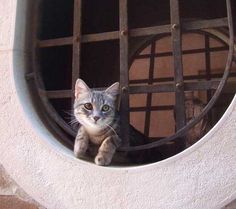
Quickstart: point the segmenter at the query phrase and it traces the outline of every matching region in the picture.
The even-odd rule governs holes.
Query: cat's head
[[[103,130],[109,126],[113,121],[116,114],[117,98],[119,94],[119,83],[117,82],[112,85],[103,91],[93,90],[89,88],[83,80],[79,79],[76,82],[75,91],[74,114],[76,118],[88,131],[95,132]]]

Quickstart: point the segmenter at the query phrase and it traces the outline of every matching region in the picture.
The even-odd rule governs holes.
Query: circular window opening
[[[40,115],[47,126],[61,143],[72,149],[79,126],[73,114],[74,92],[75,80],[80,77],[92,88],[105,88],[119,80],[122,88],[129,91],[121,91],[121,104],[124,99],[129,111],[121,105],[120,112],[122,119],[130,121],[131,125],[140,133],[142,140],[132,143],[122,145],[118,152],[122,154],[122,164],[141,164],[155,162],[172,156],[192,145],[208,132],[219,120],[230,103],[235,93],[236,77],[236,65],[231,66],[233,52],[232,41],[233,27],[231,21],[230,5],[228,0],[228,11],[224,1],[216,1],[214,10],[209,1],[179,1],[179,13],[173,9],[177,1],[139,1],[129,0],[127,6],[114,0],[103,0],[98,2],[74,0],[65,1],[61,0],[41,1],[35,3],[37,7],[34,36],[35,48],[33,58],[34,71],[26,75],[34,100]],[[125,132],[127,125],[122,125],[124,141],[128,138]],[[129,19],[126,23],[126,14]],[[124,74],[126,68],[129,71]],[[226,72],[230,69],[230,73]]]

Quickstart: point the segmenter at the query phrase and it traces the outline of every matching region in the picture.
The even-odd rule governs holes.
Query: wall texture
[[[10,57],[14,51],[18,51],[23,46],[21,42],[17,47],[13,47],[14,41],[14,34],[16,9],[17,1],[13,0],[6,1],[4,0],[0,0],[0,15],[1,13],[0,22],[0,72],[10,72]],[[0,162],[0,209],[43,209],[43,207],[29,196],[10,176]],[[11,101],[11,95],[9,91],[5,91],[5,100],[1,95],[0,99],[1,111],[1,115],[7,115],[7,114],[4,108],[10,104],[4,100]],[[2,142],[8,139],[3,136],[5,131],[3,125],[1,121],[0,132],[0,141]],[[0,82],[3,84],[3,80],[8,79],[10,75],[4,74],[4,76],[2,77]],[[14,160],[10,160],[9,163],[10,164],[17,169]],[[22,5],[22,9],[26,5],[26,1],[20,1]],[[20,33],[16,36],[20,39]],[[11,109],[14,110],[14,104]],[[15,131],[9,127],[12,131]]]
[[[43,207],[41,206],[35,201],[27,194],[23,191],[23,189],[19,187],[16,183],[6,172],[2,165],[0,165],[0,209],[43,209]]]
[[[0,162],[4,168],[20,186],[32,197],[47,208],[54,209],[86,209],[109,208],[118,209],[122,208],[133,209],[144,208],[151,209],[158,208],[163,209],[214,209],[221,208],[236,198],[236,117],[236,98],[220,122],[201,140],[196,144],[178,155],[158,163],[145,166],[124,168],[114,167],[100,167],[74,158],[71,152],[58,143],[43,125],[35,112],[29,96],[24,76],[27,60],[29,53],[25,48],[26,0],[0,0],[0,90],[0,128]],[[2,208],[7,208],[9,203],[20,205],[19,198],[7,200],[2,195],[1,204],[5,204]],[[24,197],[23,202],[27,199],[29,208],[36,208],[38,204],[30,205],[32,200]],[[18,195],[22,192],[17,193],[18,186],[9,193]],[[0,172],[3,174],[3,168]]]

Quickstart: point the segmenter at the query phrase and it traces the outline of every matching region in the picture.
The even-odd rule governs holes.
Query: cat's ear
[[[119,86],[119,82],[117,82],[113,84],[105,90],[105,94],[106,93],[110,95],[115,97],[116,96],[120,93]]]
[[[86,94],[91,92],[91,91],[90,89],[82,79],[77,79],[75,86],[75,98],[78,99],[81,94]]]

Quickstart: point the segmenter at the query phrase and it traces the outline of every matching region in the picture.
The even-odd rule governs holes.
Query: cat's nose
[[[101,118],[98,116],[94,116],[95,123],[96,122]]]

